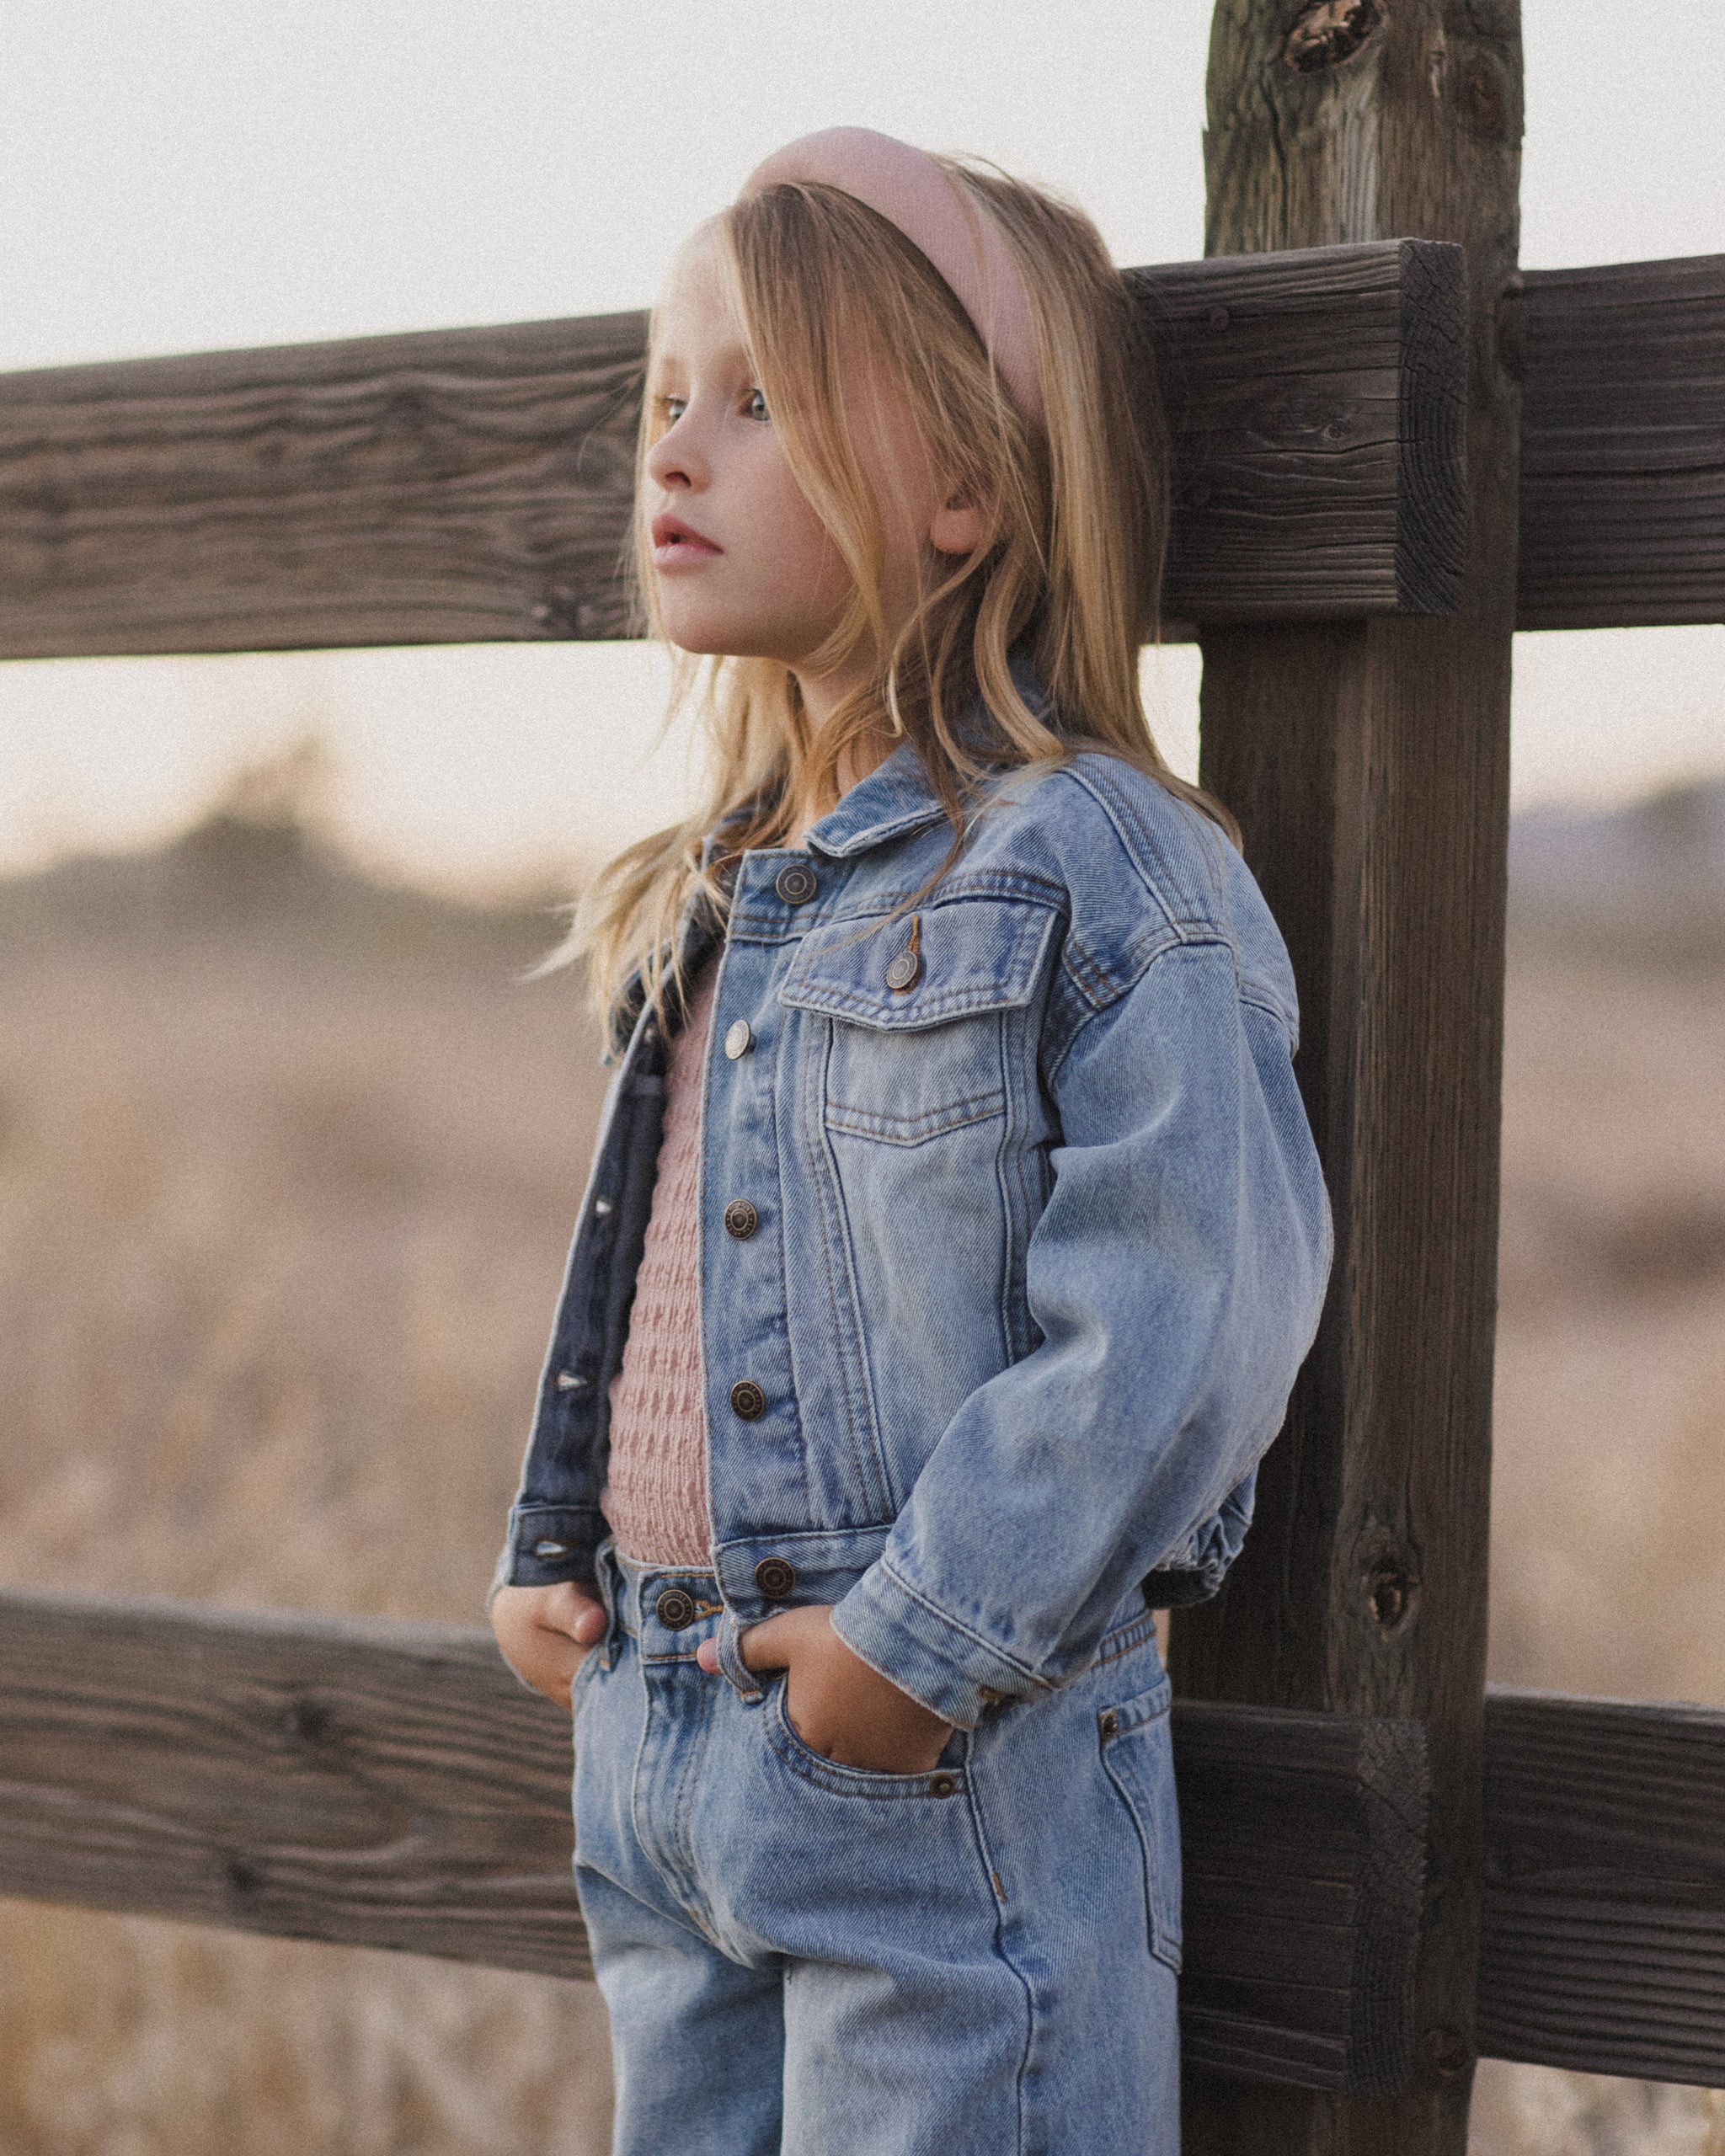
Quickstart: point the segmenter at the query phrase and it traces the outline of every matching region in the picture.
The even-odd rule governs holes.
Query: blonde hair
[[[850,572],[850,604],[816,664],[837,664],[869,647],[883,654],[876,679],[814,734],[788,668],[769,659],[676,658],[671,718],[692,707],[708,734],[706,793],[685,819],[628,848],[602,872],[579,905],[563,957],[587,956],[596,998],[608,1006],[638,969],[644,999],[661,1009],[677,979],[675,925],[698,897],[724,919],[726,868],[746,849],[788,844],[799,803],[836,798],[846,751],[885,722],[914,744],[955,832],[955,857],[980,782],[1004,768],[1058,765],[1082,747],[1119,755],[1239,837],[1226,810],[1171,771],[1156,746],[1139,692],[1138,652],[1154,636],[1167,522],[1166,430],[1152,370],[1126,287],[1088,217],[1048,192],[973,161],[939,160],[980,214],[996,219],[1020,263],[1030,296],[1046,414],[1045,439],[1012,404],[961,305],[930,263],[889,221],[842,190],[816,183],[782,183],[744,197],[713,221],[752,361],[788,464]],[[854,422],[862,383],[900,405],[953,492],[988,508],[983,542],[963,558],[925,552],[918,604],[897,636],[889,635],[880,599],[887,526],[857,452]],[[637,515],[633,571],[644,627],[662,637],[644,518]],[[1009,659],[1021,648],[1032,663],[1047,706],[1033,709],[1014,681]],[[643,403],[642,463],[665,425],[650,394]],[[723,823],[722,843],[703,868],[703,841]]]

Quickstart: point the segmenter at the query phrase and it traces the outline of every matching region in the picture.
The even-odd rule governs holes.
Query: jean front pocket
[[[1131,1818],[1140,1850],[1149,1942],[1152,1954],[1178,1972],[1182,1955],[1180,1842],[1170,1734],[1171,1688],[1165,1674],[1151,1689],[1097,1714],[1102,1764]]]
[[[782,1764],[804,1781],[839,1796],[869,1798],[944,1801],[961,1796],[966,1784],[962,1764],[947,1764],[948,1756],[962,1749],[962,1738],[950,1740],[941,1763],[927,1771],[905,1774],[853,1767],[836,1762],[815,1751],[794,1729],[786,1705],[788,1682],[782,1673],[772,1678],[764,1716],[769,1744]]]

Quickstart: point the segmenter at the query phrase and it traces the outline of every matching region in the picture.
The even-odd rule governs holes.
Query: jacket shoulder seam
[[[1160,924],[1128,940],[1118,954],[1107,954],[1084,942],[1074,928],[1069,928],[1063,955],[1075,987],[1086,1001],[1101,1010],[1129,990],[1167,948],[1194,943],[1223,943],[1234,955],[1237,974],[1238,956],[1233,937],[1217,913],[1208,910],[1196,917],[1177,903],[1178,894],[1167,888],[1146,856],[1155,851],[1146,835],[1097,782],[1076,759],[1056,775],[1070,778],[1089,798],[1106,820],[1132,870],[1160,918]]]
[[[1048,1079],[1052,1084],[1076,1045],[1095,1021],[1107,1015],[1147,975],[1157,962],[1172,953],[1197,952],[1218,947],[1227,953],[1234,973],[1236,1001],[1251,1002],[1280,1019],[1281,1014],[1245,993],[1240,978],[1236,954],[1230,937],[1219,930],[1208,934],[1189,933],[1183,938],[1166,937],[1149,953],[1128,980],[1104,1002],[1094,1003],[1072,1030],[1048,1067]]]

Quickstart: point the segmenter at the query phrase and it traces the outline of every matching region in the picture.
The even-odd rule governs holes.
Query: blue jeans
[[[738,1684],[699,1670],[695,1651],[720,1620],[713,1575],[634,1566],[605,1547],[598,1567],[611,1625],[576,1677],[575,1867],[598,1978],[611,2015],[617,2082],[616,2156],[1177,2156],[1179,1846],[1168,1731],[1169,1691],[1147,1610],[1111,1630],[1091,1666],[1058,1693],[991,1710],[975,1732],[956,1731],[933,1772],[900,1775],[837,1766],[804,1745],[786,1716],[782,1676]]]

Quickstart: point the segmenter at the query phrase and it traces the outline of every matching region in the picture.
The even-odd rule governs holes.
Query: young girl
[[[642,584],[654,626],[703,670],[715,776],[697,815],[622,855],[590,899],[585,932],[619,1054],[492,1610],[516,1672],[577,1716],[576,1870],[617,2053],[617,2149],[628,2156],[1172,2156],[1178,2146],[1178,1853],[1164,1677],[1151,1612],[1213,1593],[1246,1533],[1254,1476],[1315,1328],[1330,1253],[1326,1200],[1292,1072],[1295,994],[1284,951],[1219,808],[1168,773],[1151,742],[1136,686],[1162,552],[1164,451],[1126,292],[1088,221],[1037,189],[855,129],[781,151],[683,253],[653,322],[638,489]]]

